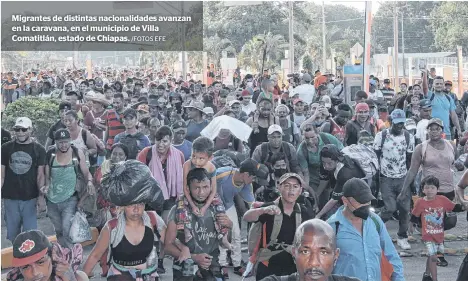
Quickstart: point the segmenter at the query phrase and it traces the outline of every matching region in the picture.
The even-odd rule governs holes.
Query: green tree
[[[224,51],[228,53],[228,55],[231,54],[236,54],[236,50],[232,45],[231,41],[230,40],[225,38],[223,39],[221,38],[217,35],[214,36],[206,39],[204,41],[205,50],[207,51],[209,60],[214,63],[217,68],[220,67],[220,60],[222,57],[222,52]]]
[[[4,112],[1,124],[3,128],[10,130],[18,117],[27,117],[32,120],[34,129],[33,135],[36,137],[38,142],[44,145],[47,138],[47,133],[50,127],[57,122],[59,116],[58,112],[59,100],[55,99],[44,99],[37,97],[24,97],[8,105]]]
[[[402,52],[402,47],[401,18],[403,18],[404,29],[405,51],[409,53],[424,52],[433,52],[437,51],[434,39],[434,34],[429,18],[433,9],[440,5],[440,2],[428,1],[406,1],[404,2],[397,2],[399,21],[399,51]],[[371,53],[388,53],[388,47],[393,47],[394,37],[393,29],[394,9],[395,2],[387,2],[385,6],[381,4],[374,18],[372,29],[372,36],[371,40],[372,48]]]
[[[256,72],[260,71],[262,58],[262,52],[258,51],[262,48],[262,42],[252,39],[245,43],[238,57],[238,64],[243,68],[251,71]]]
[[[309,55],[305,55],[307,56],[304,56],[302,64],[303,70],[304,68],[307,72],[312,73],[313,71],[313,66],[312,59]]]
[[[454,2],[443,2],[431,12],[431,23],[435,36],[435,44],[441,51],[455,51],[457,46],[462,46],[466,51],[468,48],[468,2]]]

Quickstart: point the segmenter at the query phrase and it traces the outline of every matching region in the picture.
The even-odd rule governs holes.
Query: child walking
[[[425,273],[424,273],[422,281],[437,281],[437,253],[444,253],[444,215],[448,212],[463,212],[462,205],[454,203],[442,195],[436,195],[439,187],[439,180],[433,176],[428,176],[422,180],[421,187],[425,196],[416,201],[412,214],[411,221],[417,223],[420,219],[422,223],[422,240],[423,240],[428,252],[428,256]]]
[[[211,139],[204,137],[199,137],[192,143],[192,155],[190,159],[183,164],[183,183],[184,201],[183,208],[190,207],[195,214],[202,217],[211,205],[215,211],[215,215],[221,213],[225,213],[224,204],[217,193],[216,176],[216,168],[211,161],[213,157],[214,148],[214,144]],[[202,168],[207,171],[211,179],[211,192],[204,206],[200,208],[194,203],[191,197],[187,182],[187,176],[190,170],[195,168]],[[228,228],[220,226],[214,217],[215,223],[215,227],[218,233],[218,239],[221,240],[221,245],[225,248],[230,249],[231,247],[227,237],[228,232]],[[186,241],[190,240],[193,236],[189,233],[185,233]],[[181,212],[186,213],[186,210],[182,210],[182,206],[178,205]],[[182,225],[177,226],[183,229]],[[189,217],[185,216],[185,220]]]

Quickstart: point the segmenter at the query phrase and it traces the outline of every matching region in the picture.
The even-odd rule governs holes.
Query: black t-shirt
[[[9,132],[2,128],[1,131],[1,145],[2,145],[10,141],[11,141],[11,136],[10,132]]]
[[[299,281],[300,279],[298,273],[294,273],[288,276],[279,276],[273,275],[265,278],[260,281]],[[327,280],[328,281],[360,281],[359,279],[350,277],[334,275],[330,275]]]
[[[47,134],[48,138],[50,138],[52,140],[51,145],[55,144],[54,135],[57,130],[62,129],[66,129],[66,126],[60,121],[62,120],[58,120],[52,127],[51,126]]]
[[[363,170],[351,159],[346,156],[345,165],[340,169],[335,180],[334,176],[329,178],[332,178],[331,183],[334,184],[334,189],[332,193],[332,199],[338,200],[340,205],[342,204],[341,196],[342,198],[343,194],[342,190],[343,186],[349,179],[354,178],[363,178],[366,176]]]
[[[290,274],[296,271],[296,266],[292,257],[288,252],[284,251],[269,259],[268,269],[272,274],[280,276]],[[293,244],[296,226],[295,215],[297,211],[297,206],[295,206],[293,213],[289,216],[284,214],[282,201],[280,199],[278,206],[281,210],[283,214],[283,221],[276,241],[279,243],[283,242],[289,245]],[[273,229],[274,217],[273,215],[264,214],[259,217],[258,221],[262,223],[266,223],[266,239],[267,245],[270,241],[271,235]],[[309,215],[309,213],[304,205],[300,205],[301,209],[301,216],[302,222],[314,218]],[[273,201],[272,203],[266,203],[264,206],[274,205]],[[263,241],[263,234],[260,241]]]
[[[6,199],[21,200],[25,201],[39,197],[39,189],[37,185],[37,167],[46,165],[46,152],[43,146],[35,142],[27,144],[20,144],[15,141],[11,141],[1,146],[1,165],[5,167],[5,177],[4,184],[2,188],[2,198]]]

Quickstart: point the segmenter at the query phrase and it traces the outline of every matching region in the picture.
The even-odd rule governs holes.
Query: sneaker
[[[226,267],[222,267],[221,270],[224,280],[228,280],[229,278],[228,268]]]
[[[422,281],[433,281],[432,277],[427,273],[425,273],[424,272]]]
[[[411,248],[410,243],[409,245],[408,240],[407,238],[399,239],[398,237],[397,242],[397,244],[401,249],[406,250],[410,250]]]
[[[238,266],[240,267],[235,267],[234,270],[234,272],[236,275],[243,276],[243,275],[246,270],[243,266]]]
[[[442,257],[438,257],[437,266],[443,267],[447,267],[448,265],[448,263],[443,256]]]

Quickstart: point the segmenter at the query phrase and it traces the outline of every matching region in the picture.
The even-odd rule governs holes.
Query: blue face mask
[[[314,121],[313,123],[316,127],[320,127],[324,122],[325,121]]]

